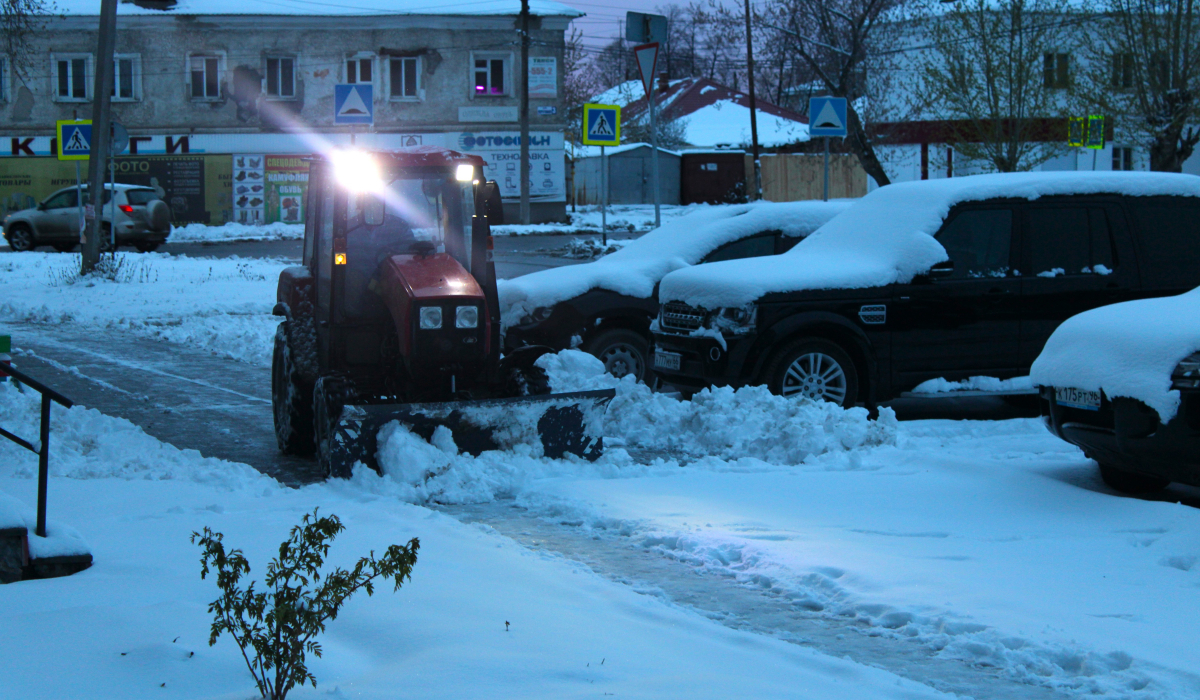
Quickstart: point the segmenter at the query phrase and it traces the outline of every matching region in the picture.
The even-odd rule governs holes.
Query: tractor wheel
[[[313,414],[313,432],[319,469],[329,478],[348,478],[352,475],[344,465],[334,465],[332,459],[334,431],[342,415],[344,393],[339,380],[329,377],[322,377],[317,380],[313,390],[312,410]]]
[[[551,393],[548,376],[542,368],[534,366],[515,367],[510,370],[505,393],[507,397],[518,397],[542,395]]]
[[[14,252],[26,252],[34,249],[37,244],[31,229],[27,225],[21,224],[16,224],[11,227],[6,236],[10,249]]]
[[[275,339],[272,370],[272,397],[275,431],[279,449],[287,454],[311,455],[314,451],[313,393],[311,387],[304,381],[295,364],[287,337],[287,322],[279,324]]]

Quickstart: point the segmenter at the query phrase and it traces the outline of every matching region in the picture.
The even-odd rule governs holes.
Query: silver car
[[[101,216],[103,235],[101,243],[102,250],[112,250],[114,246],[129,245],[141,252],[153,251],[167,239],[171,226],[171,211],[156,189],[139,185],[115,184],[115,242],[113,238],[113,225],[112,186],[105,184]],[[3,219],[3,234],[13,252],[28,251],[47,244],[62,252],[72,251],[78,245],[80,226],[79,188],[71,187],[54,192],[36,207],[15,212]],[[88,201],[88,187],[83,188],[85,205]]]

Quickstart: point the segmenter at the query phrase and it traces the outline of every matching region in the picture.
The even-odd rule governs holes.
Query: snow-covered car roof
[[[768,294],[812,289],[865,288],[907,282],[949,256],[933,237],[952,207],[963,202],[1003,198],[1030,199],[1058,195],[1118,194],[1134,196],[1176,195],[1200,196],[1200,176],[1161,173],[1091,172],[1043,172],[982,175],[888,185],[872,192],[781,256],[727,261],[673,272],[662,280],[660,299],[665,302],[675,300],[710,309],[745,305]]]
[[[770,230],[781,230],[785,236],[804,237],[849,207],[855,200],[837,200],[829,202],[812,201],[779,203],[759,202],[750,204],[701,207],[650,232],[616,252],[591,263],[548,269],[499,283],[499,296],[504,326],[511,325],[535,308],[550,306],[595,289],[604,289],[639,298],[650,297],[656,284],[668,273],[695,264],[722,245]]]
[[[1109,397],[1129,397],[1139,400],[1157,411],[1163,424],[1175,416],[1180,403],[1180,391],[1172,389],[1172,371],[1181,360],[1200,349],[1200,288],[1177,296],[1131,301],[1093,309],[1069,318],[1055,330],[1031,369],[1031,381],[1040,386],[1067,387],[1091,391],[1101,390]]]

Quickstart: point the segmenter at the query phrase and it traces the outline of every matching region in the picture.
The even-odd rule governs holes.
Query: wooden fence
[[[779,154],[760,156],[762,184],[764,199],[771,201],[793,201],[821,199],[823,195],[824,159],[823,154]],[[867,175],[854,155],[840,154],[830,154],[830,199],[863,197],[867,191]],[[752,156],[746,155],[746,172],[748,181],[753,178],[753,165]]]

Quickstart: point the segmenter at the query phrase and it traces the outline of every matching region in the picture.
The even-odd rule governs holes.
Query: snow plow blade
[[[603,454],[602,430],[604,413],[616,390],[609,389],[501,399],[417,404],[373,404],[344,406],[341,418],[333,431],[330,449],[330,475],[348,478],[356,461],[380,472],[376,457],[378,431],[391,421],[401,421],[415,434],[429,441],[439,425],[449,429],[460,452],[477,456],[485,451],[508,449],[518,444],[540,443],[543,456],[558,459],[570,453],[593,462]]]

